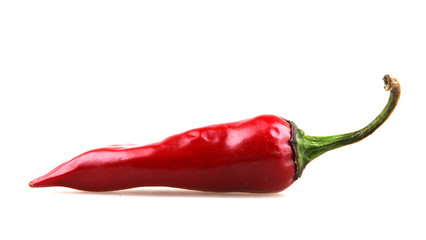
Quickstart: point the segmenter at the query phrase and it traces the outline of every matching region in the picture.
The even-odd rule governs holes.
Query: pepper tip
[[[38,187],[39,180],[38,182],[37,179],[33,179],[35,180],[30,181],[28,185],[30,186],[28,187],[34,188]]]

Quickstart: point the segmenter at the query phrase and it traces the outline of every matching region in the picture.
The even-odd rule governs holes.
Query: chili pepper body
[[[29,183],[31,187],[61,186],[90,191],[103,191],[116,190],[146,186],[164,186],[204,191],[225,192],[249,192],[258,193],[279,192],[290,186],[295,180],[296,166],[293,149],[290,141],[292,136],[290,124],[285,119],[272,115],[263,115],[250,119],[231,123],[209,126],[192,130],[172,136],[158,143],[142,146],[134,146],[118,145],[89,151],[59,166],[46,175]]]

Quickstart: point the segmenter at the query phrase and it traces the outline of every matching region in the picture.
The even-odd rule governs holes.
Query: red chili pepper
[[[389,116],[396,106],[400,95],[399,81],[387,74],[384,78],[385,84],[385,89],[391,91],[389,100],[383,111],[368,125],[362,129],[354,132],[339,135],[315,137],[306,135],[294,123],[273,115],[264,115],[243,121],[203,127],[172,136],[158,143],[142,146],[117,145],[110,147],[91,150],[57,167],[45,175],[34,180],[28,184],[33,187],[61,186],[90,191],[107,191],[146,186],[164,186],[204,191],[225,192],[250,192],[257,193],[278,192],[285,189],[301,176],[303,170],[308,163],[315,158],[330,150],[360,141],[375,131]]]

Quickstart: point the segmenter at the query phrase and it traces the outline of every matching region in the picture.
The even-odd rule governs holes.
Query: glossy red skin
[[[61,186],[90,191],[105,191],[147,186],[164,186],[204,191],[225,192],[242,192],[265,193],[282,191],[293,183],[296,170],[293,147],[290,142],[291,136],[291,128],[288,122],[283,118],[271,115],[263,115],[254,118],[237,122],[209,126],[192,130],[169,137],[160,142],[144,146],[132,146],[118,145],[89,151],[59,166],[47,174],[29,183],[31,187]]]

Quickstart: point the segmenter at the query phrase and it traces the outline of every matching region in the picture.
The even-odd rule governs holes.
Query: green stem
[[[397,79],[385,74],[383,79],[385,84],[385,90],[390,92],[390,96],[387,104],[380,114],[369,124],[360,130],[344,134],[328,136],[313,136],[305,135],[303,131],[296,126],[293,122],[290,122],[293,134],[292,143],[296,151],[297,172],[294,178],[296,179],[300,177],[306,165],[314,159],[328,151],[344,146],[357,142],[365,138],[371,134],[385,122],[394,110],[398,102],[400,95],[400,85]]]

